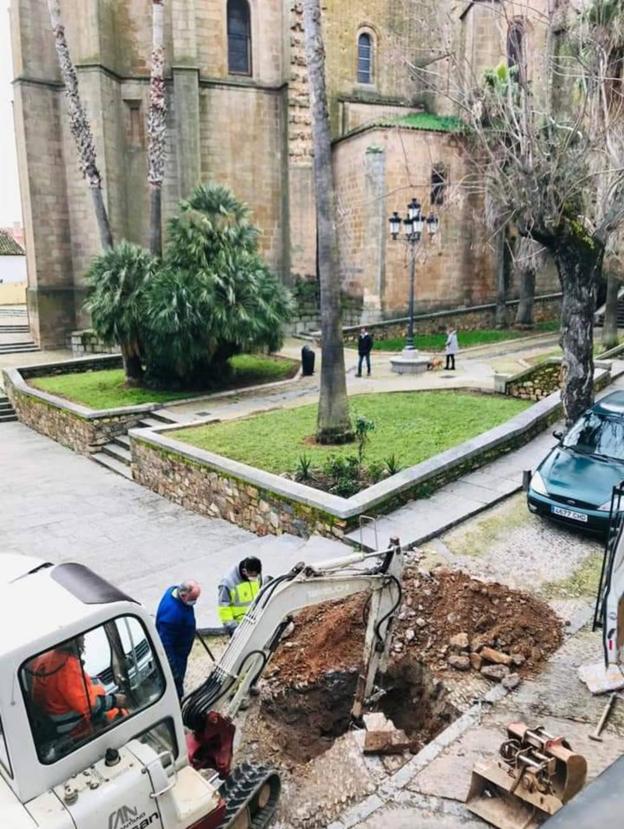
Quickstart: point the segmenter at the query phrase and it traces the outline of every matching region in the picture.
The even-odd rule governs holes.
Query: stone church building
[[[545,30],[527,14],[526,3],[502,3],[495,0],[326,0],[323,7],[328,93],[333,136],[343,292],[350,322],[377,320],[405,314],[407,303],[407,247],[389,236],[388,218],[395,209],[402,214],[413,197],[440,216],[440,233],[420,243],[417,268],[417,307],[423,311],[492,302],[496,295],[497,258],[478,195],[468,195],[460,186],[470,169],[462,138],[454,130],[454,112],[445,91],[452,69],[443,58],[450,44],[467,59],[475,76],[507,59],[523,60],[523,70],[538,76],[546,49]],[[226,185],[251,206],[267,262],[301,295],[316,281],[316,238],[310,114],[300,1],[286,0],[165,0],[168,107],[167,165],[163,209],[165,221],[196,183],[213,181]],[[15,117],[28,265],[28,301],[33,334],[43,347],[63,344],[71,330],[86,327],[84,274],[100,246],[88,189],[81,177],[65,113],[65,103],[45,0],[11,0]],[[146,135],[151,37],[151,0],[61,0],[67,36],[93,130],[114,236],[146,245],[148,213]],[[419,87],[411,67],[429,62],[439,68],[439,94]],[[537,293],[558,288],[551,271],[538,279]],[[531,0],[536,7],[547,6],[549,0]]]

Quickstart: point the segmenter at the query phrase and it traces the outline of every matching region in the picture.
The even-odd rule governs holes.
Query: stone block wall
[[[108,346],[104,345],[93,330],[88,329],[81,331],[75,331],[71,333],[69,340],[69,346],[72,352],[75,357],[82,357],[87,354],[115,354],[120,352],[119,346]]]
[[[538,401],[561,388],[562,378],[561,373],[562,369],[560,361],[548,362],[538,365],[519,376],[517,376],[505,384],[505,394],[517,398]]]
[[[305,505],[286,500],[276,494],[225,474],[205,464],[196,463],[174,452],[164,450],[131,436],[132,466],[134,480],[175,503],[200,514],[229,521],[260,535],[289,533],[300,536],[318,534],[341,539],[348,528],[348,522]]]

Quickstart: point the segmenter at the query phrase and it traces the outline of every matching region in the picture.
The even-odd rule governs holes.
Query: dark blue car
[[[607,531],[613,487],[624,479],[624,391],[616,391],[601,399],[578,420],[565,435],[554,433],[561,441],[541,463],[531,478],[528,494],[528,506],[531,511],[564,523],[602,534]]]

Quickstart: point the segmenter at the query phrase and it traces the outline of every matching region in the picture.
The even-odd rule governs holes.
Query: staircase
[[[14,409],[6,396],[0,396],[0,423],[17,421],[18,419]]]
[[[39,351],[39,349],[30,336],[29,326],[25,324],[8,323],[6,324],[0,324],[0,355],[4,354],[8,354]],[[27,334],[27,338],[23,337]],[[10,338],[15,337],[15,340]]]
[[[624,289],[621,289],[618,295],[617,314],[617,328],[624,328]],[[603,327],[604,323],[605,309],[604,305],[595,313],[595,327]]]
[[[130,442],[129,435],[125,433],[117,436],[102,446],[101,450],[91,455],[93,460],[114,472],[132,480]],[[153,428],[177,422],[159,413],[151,413],[143,419],[133,428]]]

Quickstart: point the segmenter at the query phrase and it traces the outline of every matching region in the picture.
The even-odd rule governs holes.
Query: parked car
[[[607,531],[610,512],[612,489],[624,479],[624,391],[616,391],[603,398],[583,414],[566,434],[555,432],[560,442],[541,463],[531,478],[528,493],[528,506],[530,511],[564,523],[602,534]]]

